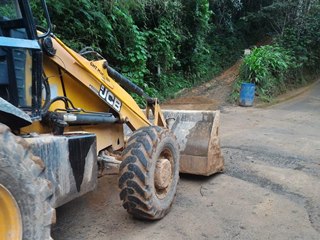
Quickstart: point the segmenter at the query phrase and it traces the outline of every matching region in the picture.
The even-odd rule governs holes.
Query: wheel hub
[[[172,170],[170,161],[167,159],[159,159],[157,162],[156,166],[155,175],[155,187],[160,190],[162,190],[168,187],[171,181],[172,175]]]
[[[0,207],[1,205],[0,212],[0,239],[22,239],[22,223],[20,211],[16,201],[12,195],[7,188],[0,184]]]

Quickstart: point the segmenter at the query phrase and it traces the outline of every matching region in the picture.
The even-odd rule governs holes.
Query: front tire
[[[161,219],[169,212],[175,197],[179,176],[179,158],[180,158],[178,145],[175,136],[167,129],[154,126],[140,129],[131,136],[128,141],[128,147],[122,152],[122,162],[120,166],[120,171],[119,186],[121,190],[120,198],[123,202],[123,207],[136,218],[154,220]]]
[[[27,142],[23,139],[12,134],[7,126],[0,124],[0,201],[1,203],[8,202],[0,207],[0,226],[5,228],[0,231],[0,238],[5,240],[10,239],[21,239],[44,240],[50,239],[51,224],[55,221],[55,210],[49,205],[49,200],[52,195],[49,181],[44,179],[44,164],[41,159],[32,155],[31,150]],[[13,216],[13,222],[17,222],[18,227],[12,228],[13,224],[7,224],[7,215]]]

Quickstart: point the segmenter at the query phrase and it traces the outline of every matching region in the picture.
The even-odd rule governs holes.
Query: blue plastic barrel
[[[242,83],[240,91],[240,105],[248,107],[253,105],[255,93],[255,84],[253,83]]]

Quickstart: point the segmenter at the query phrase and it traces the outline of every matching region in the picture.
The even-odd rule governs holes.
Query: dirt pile
[[[241,59],[232,66],[223,72],[217,77],[208,82],[204,83],[197,87],[183,91],[179,97],[172,99],[168,101],[163,104],[163,108],[191,110],[215,110],[224,105],[228,105],[227,99],[231,92],[232,85],[239,73],[239,68],[241,63]]]

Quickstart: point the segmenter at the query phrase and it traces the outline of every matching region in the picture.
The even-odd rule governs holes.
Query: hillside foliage
[[[127,76],[153,96],[157,96],[162,99],[174,96],[181,89],[193,86],[209,79],[241,57],[245,48],[251,47],[261,40],[271,38],[277,46],[275,51],[279,50],[289,56],[287,66],[283,73],[277,75],[271,74],[274,78],[282,78],[274,81],[284,84],[288,81],[292,81],[304,71],[317,71],[320,60],[320,5],[319,0],[203,0],[87,0],[46,0],[54,27],[54,33],[74,49],[80,51],[83,47],[90,46],[103,55],[113,67]],[[40,12],[40,7],[37,0],[33,0],[32,5],[36,12]]]

